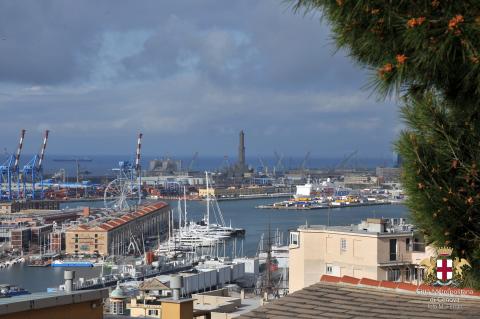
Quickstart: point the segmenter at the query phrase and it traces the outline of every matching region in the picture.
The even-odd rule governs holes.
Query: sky
[[[20,129],[27,129],[24,152],[31,153],[38,152],[44,129],[51,130],[47,154],[96,155],[134,153],[137,133],[144,133],[142,149],[145,154],[157,156],[192,154],[197,151],[202,155],[236,154],[239,130],[245,130],[247,155],[272,155],[274,151],[284,154],[302,156],[309,150],[315,158],[342,156],[358,149],[360,157],[380,157],[392,153],[392,144],[401,129],[397,105],[392,101],[381,101],[366,87],[372,74],[353,63],[344,51],[337,52],[327,25],[320,21],[319,15],[294,13],[285,0],[240,1],[208,0],[136,1],[98,0],[2,0],[0,7],[0,152],[15,150]]]

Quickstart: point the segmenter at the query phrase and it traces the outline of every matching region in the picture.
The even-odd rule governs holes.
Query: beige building
[[[244,187],[212,188],[207,189],[205,188],[201,188],[198,190],[199,194],[199,197],[206,198],[208,193],[210,196],[214,196],[218,198],[230,198],[247,196],[260,195],[264,195],[280,193],[291,193],[292,189],[288,187],[266,186],[251,186],[249,187]]]
[[[294,292],[319,281],[321,275],[348,276],[381,280],[415,282],[421,281],[423,271],[418,266],[418,262],[427,257],[423,242],[402,219],[368,219],[359,225],[343,226],[328,226],[322,225],[302,226],[296,231],[290,233],[289,257],[289,293]]]
[[[344,179],[344,183],[346,187],[352,187],[356,188],[361,187],[376,185],[377,183],[377,178],[378,177],[364,174],[348,173],[350,174],[345,174]]]
[[[163,293],[172,290],[164,284],[157,278],[151,278],[153,279],[146,280],[139,285],[139,289],[142,293],[138,296],[132,297],[127,307],[130,311],[130,316],[136,318],[162,318],[161,315],[162,312],[161,303],[162,298],[166,298],[167,294]]]
[[[169,209],[168,204],[161,202],[141,207],[137,211],[118,216],[114,218],[94,220],[89,223],[72,226],[66,230],[65,237],[66,253],[74,255],[80,254],[119,255],[126,254],[131,248],[132,238],[137,238],[137,245],[141,245],[141,238],[146,238],[150,236],[161,236],[167,232],[168,224]],[[135,247],[138,249],[143,247]]]

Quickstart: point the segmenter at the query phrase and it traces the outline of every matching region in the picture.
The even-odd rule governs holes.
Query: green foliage
[[[396,89],[409,88],[413,86],[425,89],[435,88],[451,96],[468,93],[480,93],[479,51],[480,6],[478,1],[458,1],[452,0],[414,1],[324,0],[297,0],[294,9],[303,12],[320,9],[332,28],[338,47],[346,49],[359,64],[377,71],[373,82],[382,94]]]
[[[407,204],[417,225],[425,234],[430,242],[451,246],[457,256],[463,257],[475,262],[480,252],[480,216],[479,212],[480,198],[480,182],[478,174],[479,158],[480,124],[476,108],[468,108],[460,112],[455,108],[451,108],[448,102],[428,91],[425,95],[404,97],[405,105],[402,109],[402,115],[409,128],[401,133],[396,146],[404,158],[403,175],[404,186],[409,196]]]
[[[309,0],[295,0],[294,10],[306,13],[319,9],[332,28],[338,47],[346,50],[357,63],[372,70],[372,85],[382,97],[395,91],[402,95],[402,116],[408,128],[401,133],[395,147],[404,158],[403,181],[409,198],[407,203],[417,227],[424,232],[428,241],[439,246],[448,245],[454,249],[454,256],[469,259],[474,271],[468,275],[468,283],[480,288],[480,182],[478,173],[480,159],[480,1],[433,0],[429,1]]]

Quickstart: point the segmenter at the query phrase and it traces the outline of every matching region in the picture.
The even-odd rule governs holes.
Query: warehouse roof
[[[338,277],[323,275],[320,282],[300,290],[252,311],[239,317],[243,319],[252,318],[283,318],[287,319],[298,318],[420,318],[428,319],[445,318],[478,318],[480,311],[480,293],[472,290],[466,289],[435,288],[431,286],[422,285],[418,286],[412,284],[364,279],[360,279],[346,276]]]
[[[99,230],[99,228],[108,231],[123,225],[135,219],[149,214],[157,211],[163,208],[168,206],[168,204],[164,202],[156,202],[158,203],[151,204],[147,206],[143,206],[134,212],[127,213],[123,215],[104,222],[100,224],[94,224],[95,221],[91,221],[94,223],[88,224],[83,224],[76,226],[71,227],[70,229],[79,230],[92,230],[96,229]]]

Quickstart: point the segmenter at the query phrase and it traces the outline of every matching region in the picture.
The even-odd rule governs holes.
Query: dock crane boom
[[[135,170],[139,173],[141,169],[140,159],[141,157],[141,142],[143,137],[143,133],[139,133],[137,141],[136,157],[135,164]]]
[[[188,171],[187,173],[192,171],[194,165],[199,153],[197,152],[195,152],[190,162],[188,167]]]
[[[358,150],[355,150],[343,159],[335,168],[335,170],[337,170],[344,169],[345,167],[348,163],[358,152]]]
[[[301,168],[302,172],[305,171],[307,163],[310,157],[311,152],[309,151],[308,151],[305,156],[300,168]]]
[[[137,141],[136,159],[135,162],[135,170],[137,175],[138,181],[138,203],[140,203],[142,198],[142,191],[141,184],[142,186],[141,175],[141,166],[140,162],[141,154],[141,142],[143,137],[143,133],[139,133]]]
[[[43,162],[46,148],[49,134],[49,130],[46,130],[44,136],[42,147],[40,153],[40,155],[37,167],[40,169],[42,169]]]
[[[283,172],[285,169],[283,162],[284,157],[283,153],[282,155],[279,155],[277,151],[274,151],[274,154],[277,160],[276,165],[275,164],[274,168],[277,173],[278,171]]]
[[[26,130],[22,128],[21,132],[20,139],[16,154],[15,159],[13,170],[16,171],[18,171],[20,158],[22,149],[23,149],[23,143]]]
[[[20,138],[19,143],[16,154],[14,156],[13,154],[8,157],[7,161],[0,166],[0,200],[5,198],[9,200],[13,200],[14,196],[12,192],[12,184],[16,179],[17,185],[17,197],[19,197],[20,191],[20,185],[18,164],[19,164],[24,139],[26,130],[22,129],[20,133]],[[7,197],[3,193],[3,184],[5,180],[7,183]]]
[[[258,158],[261,166],[261,171],[265,174],[267,174],[267,169],[268,171],[267,167],[264,162],[262,157],[260,157]]]
[[[40,198],[43,199],[43,162],[49,136],[49,130],[45,130],[41,146],[39,153],[35,155],[28,163],[24,165],[22,172],[23,187],[24,193],[24,197],[27,198],[27,181],[31,182],[31,199],[37,199],[36,192],[36,185],[38,180],[40,183],[40,187],[41,191]]]

